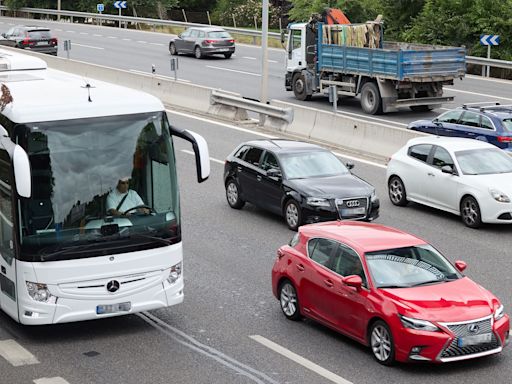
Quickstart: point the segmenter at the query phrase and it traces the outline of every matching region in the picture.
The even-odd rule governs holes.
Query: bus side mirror
[[[197,179],[199,183],[203,182],[208,179],[210,172],[210,167],[209,152],[207,143],[205,139],[200,135],[194,132],[186,130],[179,130],[171,126],[170,131],[171,135],[176,136],[188,141],[192,144],[195,156],[196,162]]]
[[[12,142],[8,135],[8,133],[3,126],[0,125],[0,145],[9,155],[13,165],[16,189],[19,196],[27,198],[31,198],[31,175],[30,164],[27,153],[25,151],[22,147]]]

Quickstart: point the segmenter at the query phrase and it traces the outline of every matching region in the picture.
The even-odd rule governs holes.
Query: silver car
[[[184,54],[192,54],[199,59],[209,55],[218,54],[222,54],[228,60],[235,51],[235,41],[231,35],[221,28],[215,27],[192,27],[187,29],[175,38],[170,41],[169,46],[169,51],[171,55]]]

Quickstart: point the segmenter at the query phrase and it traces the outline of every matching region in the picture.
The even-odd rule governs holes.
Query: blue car
[[[512,152],[512,106],[496,104],[486,106],[465,104],[461,107],[446,112],[432,120],[420,120],[412,122],[408,125],[408,129],[444,136],[471,138],[488,142],[504,150]]]

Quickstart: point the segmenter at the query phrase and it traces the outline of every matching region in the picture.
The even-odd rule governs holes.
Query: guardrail
[[[217,90],[213,90],[211,96],[210,101],[212,105],[219,104],[242,109],[243,110],[254,112],[260,114],[260,121],[262,121],[262,117],[268,117],[279,120],[272,125],[281,125],[290,124],[293,120],[293,109],[290,107],[280,107],[274,106],[228,94],[221,92]]]
[[[199,27],[204,27],[204,24],[193,23],[170,20],[155,19],[129,16],[123,16],[107,14],[91,13],[62,10],[47,9],[29,8],[18,8],[16,12],[23,12],[33,14],[60,16],[70,17],[72,22],[74,18],[80,18],[98,20],[104,20],[115,21],[123,23],[144,24],[152,26],[172,26],[185,28],[194,26]],[[250,36],[254,38],[261,37],[261,31],[240,28],[228,27],[223,27],[222,28],[231,32],[242,35]],[[270,32],[267,35],[272,38],[280,38],[280,33]],[[2,12],[10,10],[7,6],[0,6],[0,17]]]

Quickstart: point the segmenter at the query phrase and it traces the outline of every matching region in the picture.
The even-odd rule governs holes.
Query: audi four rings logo
[[[357,207],[361,204],[360,203],[358,200],[351,200],[346,202],[346,206],[350,208]]]
[[[107,282],[106,288],[109,292],[113,293],[117,291],[120,287],[120,283],[118,281],[114,280]]]
[[[477,333],[479,330],[479,325],[477,324],[469,324],[467,328],[470,333]]]

